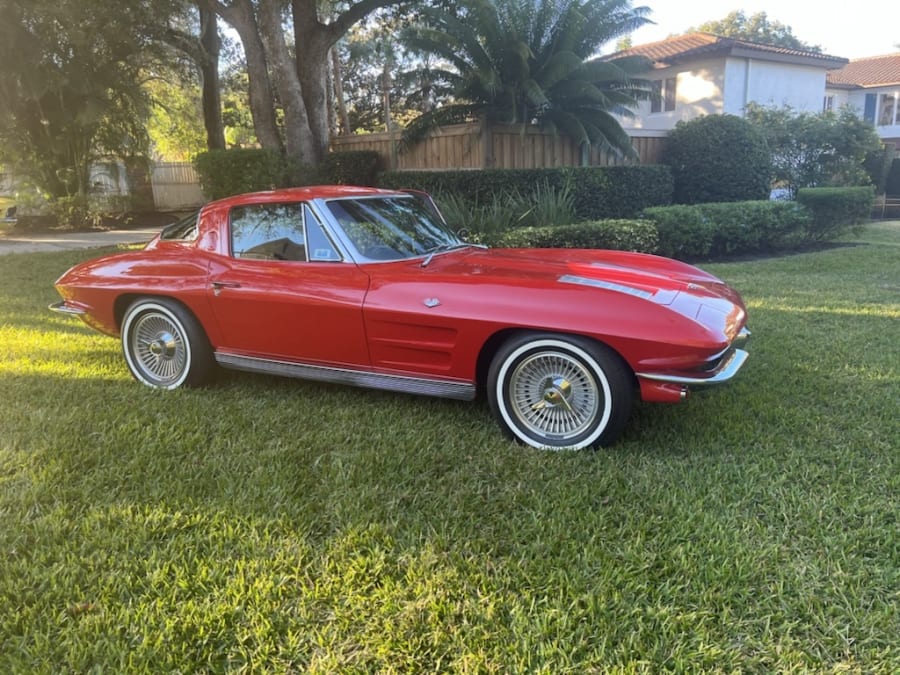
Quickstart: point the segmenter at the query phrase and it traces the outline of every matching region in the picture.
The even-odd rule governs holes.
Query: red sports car
[[[217,366],[382,389],[470,400],[482,388],[503,430],[518,441],[540,448],[586,448],[614,443],[628,419],[636,392],[644,401],[675,402],[685,399],[691,387],[728,382],[745,363],[746,311],[740,296],[716,277],[687,264],[655,256],[615,251],[559,249],[491,249],[464,241],[449,229],[427,195],[332,185],[247,194],[209,203],[193,216],[166,228],[142,250],[109,255],[72,267],[55,284],[63,300],[50,308],[79,317],[98,331],[121,338],[126,364],[137,381],[162,390],[207,383]]]

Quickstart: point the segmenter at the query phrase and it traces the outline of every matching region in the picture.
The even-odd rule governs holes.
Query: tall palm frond
[[[440,74],[452,89],[457,104],[425,113],[412,124],[405,137],[409,144],[442,121],[484,116],[489,120],[526,125],[534,123],[570,136],[581,145],[593,145],[627,154],[633,153],[630,142],[614,115],[629,115],[638,102],[650,95],[649,83],[639,76],[650,69],[648,61],[636,58],[610,60],[596,56],[601,46],[621,37],[648,22],[646,7],[633,8],[628,0],[463,0],[455,13],[433,9],[423,11],[424,23],[408,31],[404,37],[409,48],[436,55],[448,65]]]

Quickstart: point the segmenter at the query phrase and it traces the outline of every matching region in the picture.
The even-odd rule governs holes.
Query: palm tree
[[[649,70],[649,62],[642,57],[608,58],[596,55],[602,45],[630,33],[647,22],[647,7],[632,8],[630,0],[463,0],[454,12],[438,9],[424,10],[422,23],[408,31],[404,39],[411,49],[439,56],[447,65],[433,73],[450,87],[454,102],[421,115],[407,129],[406,140],[413,143],[435,126],[485,116],[491,123],[536,124],[571,137],[580,144],[600,147],[633,157],[634,151],[615,114],[629,116],[638,101],[650,95],[649,83],[636,77]]]

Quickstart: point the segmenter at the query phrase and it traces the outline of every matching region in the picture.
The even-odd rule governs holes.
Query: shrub
[[[874,203],[874,189],[870,186],[862,187],[834,188],[803,188],[798,191],[797,200],[812,212],[812,220],[808,234],[809,240],[820,241],[832,239],[869,220]]]
[[[522,226],[529,210],[528,205],[522,202],[521,196],[516,193],[508,193],[486,201],[485,203],[473,202],[453,192],[435,194],[434,198],[448,224],[452,229],[460,231],[465,230],[473,241],[485,241],[496,238],[509,229]]]
[[[285,159],[278,151],[266,149],[229,149],[207,151],[198,155],[194,161],[204,193],[211,199],[217,199],[236,194],[293,186],[300,186],[320,184],[338,184],[372,186],[376,184],[379,167],[379,155],[372,151],[361,151],[330,153],[316,168]]]
[[[747,121],[733,115],[710,115],[685,122],[679,122],[669,136],[663,161],[671,167],[674,183],[674,202],[682,204],[760,200],[768,198],[772,168],[771,159],[766,142],[761,132]]]
[[[763,252],[773,252],[795,248],[803,243],[808,236],[811,213],[799,203],[787,201],[748,201],[694,205],[680,205],[647,209],[643,214],[657,226],[659,241],[659,251],[662,255],[688,260]]]
[[[287,183],[288,166],[281,154],[275,150],[261,149],[229,149],[227,150],[212,150],[201,153],[194,159],[194,165],[199,175],[202,189],[210,199],[217,199],[241,193],[272,189],[283,186]]]
[[[656,228],[649,221],[615,219],[611,220],[590,221],[560,226],[531,227],[519,228],[508,231],[489,243],[497,246],[515,248],[582,248],[623,250],[653,253],[657,251],[657,237]]]
[[[639,215],[645,208],[671,204],[673,196],[673,177],[669,167],[661,165],[629,166],[582,168],[570,170],[575,211],[579,219],[592,220],[615,218],[633,218]]]
[[[327,155],[317,169],[322,183],[333,184],[369,186],[377,185],[379,172],[381,168],[381,157],[376,151],[357,151],[335,152]]]
[[[687,205],[674,205],[663,207],[655,207],[644,210],[644,214],[656,227],[658,239],[658,252],[667,257],[689,260],[707,257],[711,251],[715,227],[703,214],[699,207]]]
[[[571,192],[575,219],[591,220],[633,217],[646,207],[672,203],[672,177],[668,166],[622,166],[617,167],[595,167],[509,170],[503,169],[445,171],[417,171],[387,172],[381,176],[380,183],[383,187],[420,189],[435,195],[456,195],[476,204],[486,204],[498,196],[518,193],[527,195],[535,191],[535,186],[544,186],[560,194],[568,188]]]
[[[574,219],[573,197],[568,184],[559,189],[543,182],[526,194],[517,189],[493,196],[483,202],[472,201],[454,192],[435,194],[435,199],[449,225],[455,229],[465,229],[480,239],[497,235],[512,228],[527,226],[545,226],[570,224]]]

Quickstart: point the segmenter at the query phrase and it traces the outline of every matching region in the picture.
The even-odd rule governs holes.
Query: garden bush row
[[[694,260],[760,253],[769,253],[797,249],[809,244],[841,236],[869,218],[875,194],[870,186],[844,188],[806,188],[799,191],[796,201],[753,201],[658,207],[646,209],[643,216],[654,223],[657,229],[660,255],[687,260]]]
[[[213,198],[250,191],[294,185],[332,183],[420,189],[435,195],[451,226],[470,230],[475,240],[493,245],[514,247],[609,248],[655,253],[686,260],[695,260],[788,250],[813,242],[834,238],[868,218],[875,197],[870,187],[800,189],[795,202],[762,200],[670,206],[673,188],[672,172],[667,166],[636,166],[509,170],[486,170],[415,172],[391,172],[379,174],[379,156],[373,151],[333,153],[315,170],[292,165],[276,152],[256,149],[203,152],[195,161],[204,191]]]
[[[527,193],[539,185],[548,189],[571,194],[575,218],[579,220],[590,220],[636,217],[644,208],[672,203],[673,177],[668,167],[660,165],[643,166],[569,167],[538,169],[496,169],[480,170],[387,172],[380,177],[380,186],[391,188],[415,188],[434,194],[450,194],[464,197],[473,205],[480,206],[494,200],[497,195]]]
[[[645,210],[640,219],[613,219],[583,222],[567,225],[517,228],[480,236],[482,243],[506,247],[564,248],[607,248],[657,254],[690,261],[796,250],[810,244],[841,235],[867,219],[873,200],[872,188],[812,188],[800,190],[797,201],[754,201],[654,207]]]
[[[610,219],[598,221],[589,221],[567,225],[517,228],[485,241],[488,245],[513,248],[590,248],[623,250],[650,253],[655,253],[658,249],[658,234],[655,225],[648,220]]]

